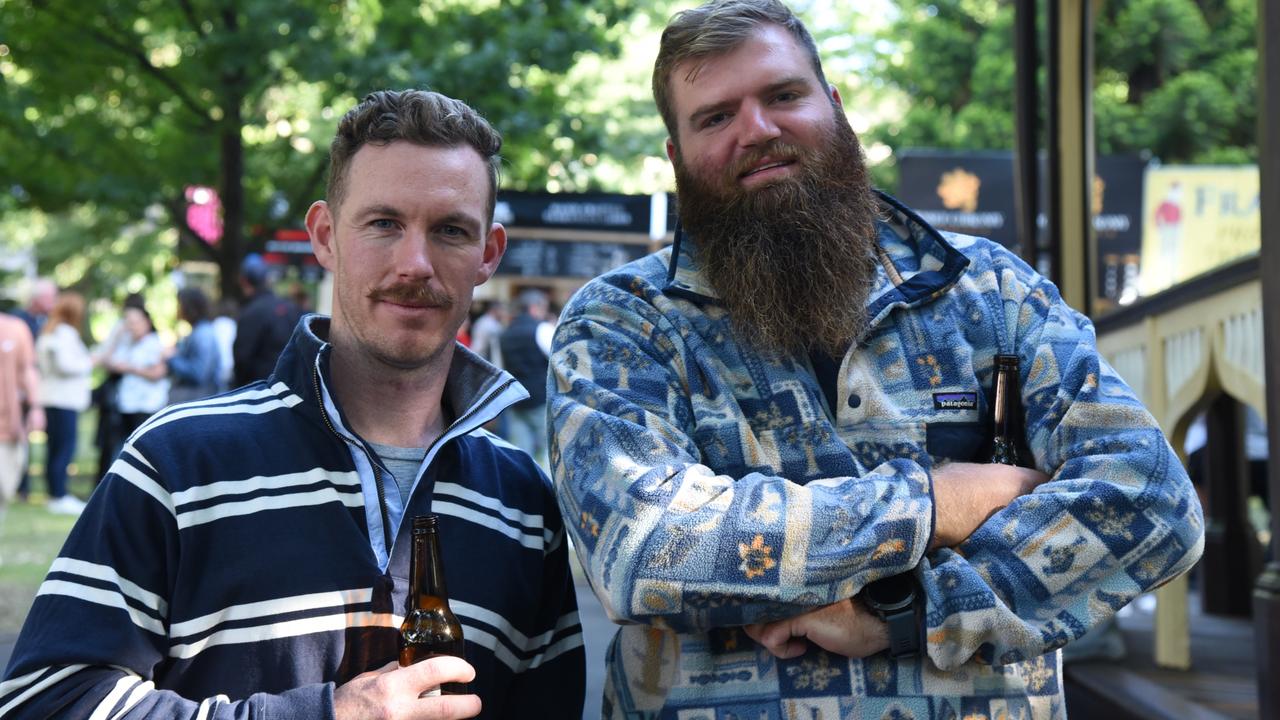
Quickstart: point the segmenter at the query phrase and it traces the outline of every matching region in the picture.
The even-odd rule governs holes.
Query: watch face
[[[910,601],[914,595],[914,586],[910,574],[903,574],[883,578],[868,585],[864,589],[867,601],[873,605],[885,608],[900,606]]]

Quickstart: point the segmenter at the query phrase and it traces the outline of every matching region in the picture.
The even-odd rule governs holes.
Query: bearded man
[[[812,37],[789,9],[773,0],[718,0],[674,16],[663,35],[653,75],[654,96],[670,135],[666,149],[676,171],[681,224],[673,246],[594,279],[567,304],[555,337],[549,383],[552,467],[558,499],[593,588],[620,629],[610,649],[604,717],[881,718],[1064,717],[1059,648],[1109,617],[1133,597],[1188,569],[1201,554],[1202,517],[1190,483],[1155,421],[1097,352],[1088,321],[1063,304],[1055,287],[1003,248],[983,239],[940,233],[892,198],[871,189],[857,139],[844,118],[839,92],[826,82]],[[1017,355],[1032,469],[983,463],[990,455],[990,396],[996,355]]]

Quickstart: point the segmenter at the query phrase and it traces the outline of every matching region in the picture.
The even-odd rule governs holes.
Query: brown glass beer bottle
[[[1019,449],[1018,434],[1021,430],[1020,424],[1021,406],[1019,367],[1019,359],[1017,355],[1002,355],[995,356],[995,389],[993,405],[993,419],[994,429],[992,453],[989,462],[1018,466],[1023,464]]]
[[[437,515],[414,516],[412,523],[412,544],[409,593],[405,619],[401,627],[399,665],[405,666],[440,655],[451,655],[465,659],[463,632],[461,625],[449,606],[437,530]],[[446,683],[441,686],[441,694],[468,694],[466,683]]]

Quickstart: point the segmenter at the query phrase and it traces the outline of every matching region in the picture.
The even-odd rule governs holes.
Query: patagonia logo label
[[[975,409],[977,406],[977,392],[945,392],[933,394],[935,409],[942,410],[960,410]]]

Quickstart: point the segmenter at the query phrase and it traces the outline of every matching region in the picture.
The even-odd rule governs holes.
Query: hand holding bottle
[[[422,696],[446,684],[471,682],[475,676],[475,668],[460,658],[449,656],[437,656],[405,667],[393,662],[377,670],[361,674],[334,690],[334,707],[336,720],[363,720],[367,718],[381,718],[387,720],[449,720],[474,717],[481,711],[481,701],[477,695],[442,695]]]

